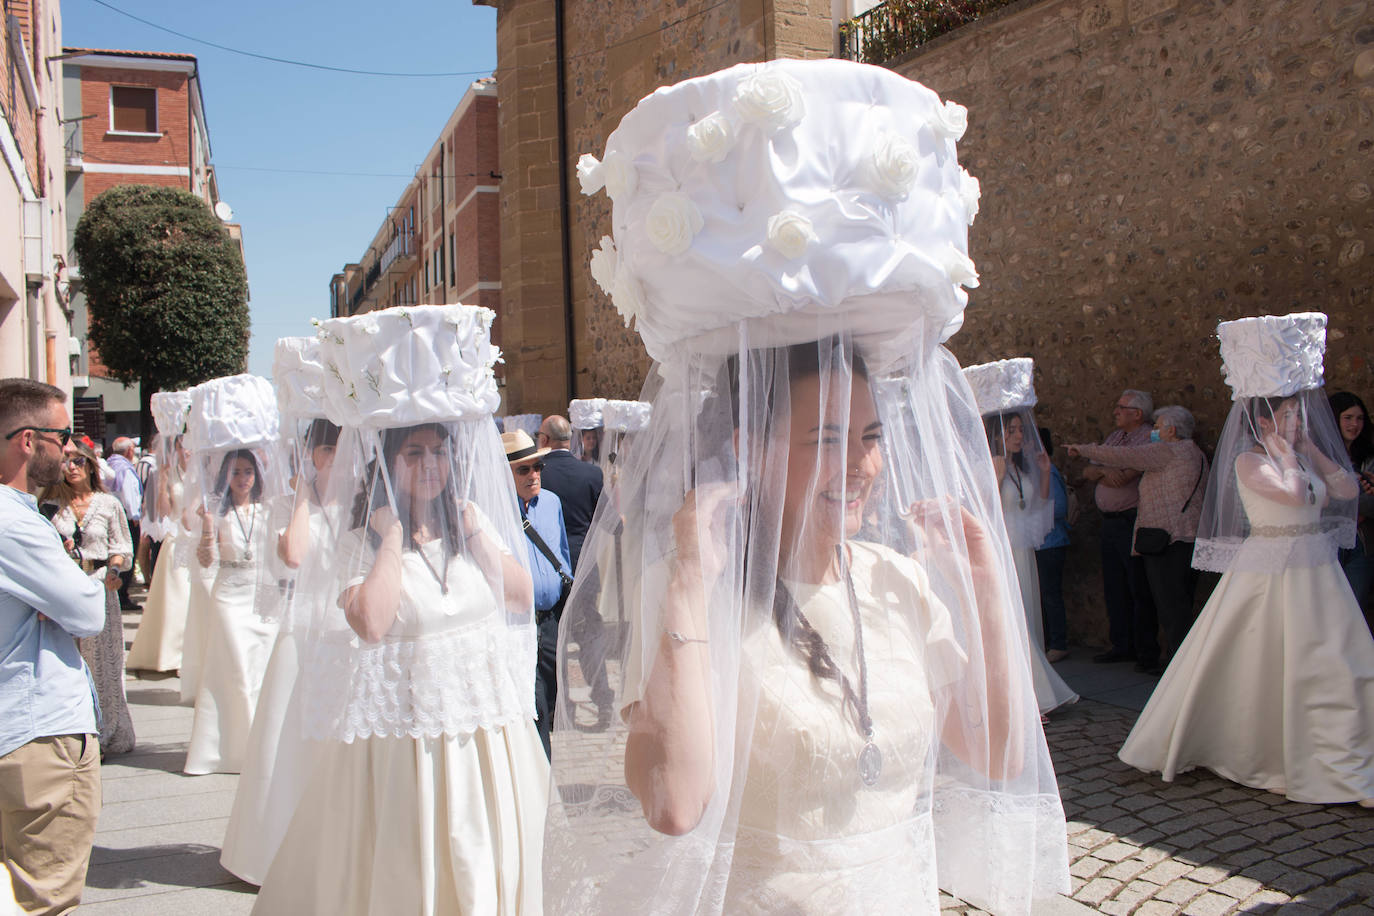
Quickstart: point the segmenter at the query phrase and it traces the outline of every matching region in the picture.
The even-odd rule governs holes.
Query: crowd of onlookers
[[[1176,404],[1155,409],[1149,392],[1125,390],[1112,406],[1113,430],[1100,445],[1069,445],[1065,450],[1070,458],[1088,459],[1086,465],[1075,464],[1067,484],[1058,467],[1052,468],[1056,525],[1037,552],[1047,656],[1052,663],[1068,656],[1066,612],[1062,586],[1070,539],[1069,529],[1079,516],[1079,492],[1086,492],[1101,516],[1099,542],[1110,645],[1093,659],[1101,663],[1133,661],[1139,671],[1159,675],[1182,642],[1193,621],[1201,587],[1209,591],[1216,578],[1192,567],[1193,549],[1210,474],[1208,450],[1195,439],[1197,425],[1192,412]],[[1340,562],[1372,631],[1371,587],[1374,583],[1374,558],[1368,553],[1374,538],[1374,433],[1364,402],[1354,393],[1339,391],[1328,400],[1351,464],[1361,479],[1357,545],[1340,551]],[[1129,457],[1113,466],[1097,462],[1110,448],[1129,447]],[[1054,453],[1048,428],[1039,430],[1047,452]]]

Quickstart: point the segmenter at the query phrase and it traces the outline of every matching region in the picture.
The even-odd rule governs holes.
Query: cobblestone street
[[[1067,813],[1073,894],[1037,908],[1037,916],[1099,912],[1120,916],[1223,916],[1275,912],[1285,915],[1374,913],[1374,812],[1354,805],[1323,806],[1292,803],[1276,795],[1235,785],[1198,770],[1167,784],[1129,768],[1115,757],[1154,681],[1122,665],[1102,666],[1071,659],[1056,667],[1085,699],[1052,717],[1046,731]],[[191,777],[181,775],[192,710],[177,705],[178,680],[130,678],[127,684],[140,744],[135,753],[111,759],[104,769],[105,798],[83,910],[101,916],[160,914],[236,914],[250,911],[255,889],[222,870],[217,857],[238,777],[226,775]],[[981,911],[944,897],[945,912],[977,914]],[[126,634],[131,639],[139,617],[126,614]]]

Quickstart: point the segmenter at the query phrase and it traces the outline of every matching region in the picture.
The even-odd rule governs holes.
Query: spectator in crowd
[[[51,519],[72,557],[85,573],[101,573],[106,584],[105,625],[99,636],[81,639],[79,647],[94,679],[101,715],[99,735],[102,755],[129,753],[135,747],[135,734],[124,688],[125,672],[124,629],[121,611],[115,591],[120,587],[122,571],[132,564],[132,538],[119,500],[103,489],[94,450],[74,440],[65,446],[62,479],[45,488],[39,499],[44,511],[54,511]]]
[[[143,498],[142,489],[135,464],[136,450],[134,441],[127,437],[119,437],[114,440],[108,462],[114,474],[114,482],[111,490],[123,506],[133,544],[138,544],[141,538],[140,524]],[[120,573],[121,585],[119,591],[120,609],[131,610],[140,608],[129,595],[128,589],[133,577],[133,563]]]
[[[1100,542],[1104,595],[1109,621],[1110,649],[1095,656],[1094,662],[1105,663],[1135,660],[1141,668],[1152,669],[1158,666],[1157,621],[1142,560],[1132,549],[1138,502],[1139,471],[1093,464],[1083,470],[1084,479],[1095,483],[1094,500],[1102,516]],[[1149,443],[1153,408],[1151,396],[1143,391],[1129,389],[1121,393],[1113,408],[1114,428],[1102,444],[1109,447],[1137,446]]]
[[[557,648],[559,620],[572,582],[568,539],[561,502],[557,494],[542,489],[541,478],[549,448],[538,448],[524,430],[502,433],[502,440],[512,474],[525,533],[528,539],[528,562],[534,587],[534,604],[538,629],[538,656],[536,670],[536,699],[537,729],[546,754],[551,757],[551,728],[557,694]]]
[[[1044,623],[1046,657],[1049,662],[1055,663],[1068,657],[1066,607],[1063,595],[1063,574],[1070,542],[1068,513],[1069,507],[1068,493],[1062,476],[1057,467],[1052,464],[1050,481],[1054,526],[1036,552],[1037,571],[1040,584],[1041,611]],[[1046,454],[1052,458],[1054,450],[1050,429],[1041,426],[1038,431]]]
[[[1368,412],[1362,399],[1350,392],[1341,391],[1330,396],[1330,404],[1353,467],[1358,476],[1359,489],[1357,541],[1354,547],[1341,550],[1339,559],[1370,628],[1374,633],[1374,570],[1374,502],[1374,429],[1370,425]]]
[[[71,434],[63,391],[25,378],[0,380],[0,573],[0,776],[0,849],[19,905],[25,912],[67,912],[80,902],[101,802],[100,771],[95,699],[76,640],[100,633],[105,624],[104,590],[98,576],[87,577],[68,559],[59,535],[37,510],[36,491],[60,480],[62,451]]]
[[[1151,442],[1140,446],[1068,445],[1069,455],[1080,455],[1107,467],[1126,468],[1141,472],[1138,506],[1131,559],[1143,561],[1150,594],[1164,638],[1162,656],[1153,666],[1146,657],[1137,665],[1151,674],[1160,674],[1186,637],[1193,620],[1193,607],[1197,576],[1191,564],[1203,502],[1203,494],[1208,465],[1206,457],[1193,440],[1195,421],[1192,414],[1182,406],[1170,405],[1155,411]]]
[[[596,439],[591,443],[593,456],[599,451],[601,428],[583,431],[583,461],[576,458],[570,450],[572,430],[569,420],[561,416],[550,416],[544,420],[539,433],[540,445],[550,450],[543,460],[542,487],[558,495],[562,505],[572,569],[577,570],[584,541],[603,490],[603,474],[594,457],[587,459],[589,443],[587,433],[595,433]],[[569,633],[579,650],[579,664],[591,688],[591,698],[597,709],[597,728],[604,728],[609,724],[614,695],[607,679],[604,662],[605,648],[604,622],[593,604],[587,603],[569,622]]]

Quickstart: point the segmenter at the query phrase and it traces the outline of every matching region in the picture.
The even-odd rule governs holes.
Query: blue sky
[[[259,0],[225,4],[196,0],[106,0],[110,6],[169,29],[229,47],[265,55],[351,69],[432,73],[472,71],[474,75],[415,78],[368,76],[319,71],[249,58],[175,36],[134,20],[92,0],[62,0],[63,44],[71,46],[194,53],[198,58],[213,155],[222,194],[243,226],[251,300],[252,330],[249,371],[270,377],[272,348],[277,337],[310,333],[310,317],[327,317],[329,277],[362,253],[472,80],[490,75],[495,66],[495,10],[463,0],[411,0],[381,4],[351,0],[299,3]]]

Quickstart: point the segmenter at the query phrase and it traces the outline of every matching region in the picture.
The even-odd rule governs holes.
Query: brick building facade
[[[71,325],[68,309],[67,218],[62,190],[62,146],[61,121],[64,116],[61,87],[49,58],[60,52],[62,27],[59,3],[40,0],[8,0],[0,27],[5,32],[0,44],[0,156],[5,164],[0,176],[0,375],[33,378],[69,391],[71,383]]]
[[[215,172],[196,56],[176,53],[65,48],[62,76],[67,125],[65,142],[66,186],[69,238],[86,206],[102,192],[120,184],[145,184],[181,188],[200,196],[212,209],[221,203]],[[112,380],[87,338],[86,304],[77,282],[72,300],[74,333],[78,342],[73,387],[78,397],[103,398],[106,423],[105,438],[139,434],[140,386],[125,386]],[[242,251],[241,226],[226,219],[226,227]]]
[[[343,316],[406,304],[464,304],[485,306],[499,312],[502,295],[499,208],[498,194],[502,180],[498,146],[498,98],[494,80],[484,78],[469,85],[411,180],[388,213],[362,257],[333,276],[330,283],[330,315]],[[499,346],[503,327],[499,321],[492,331]]]

